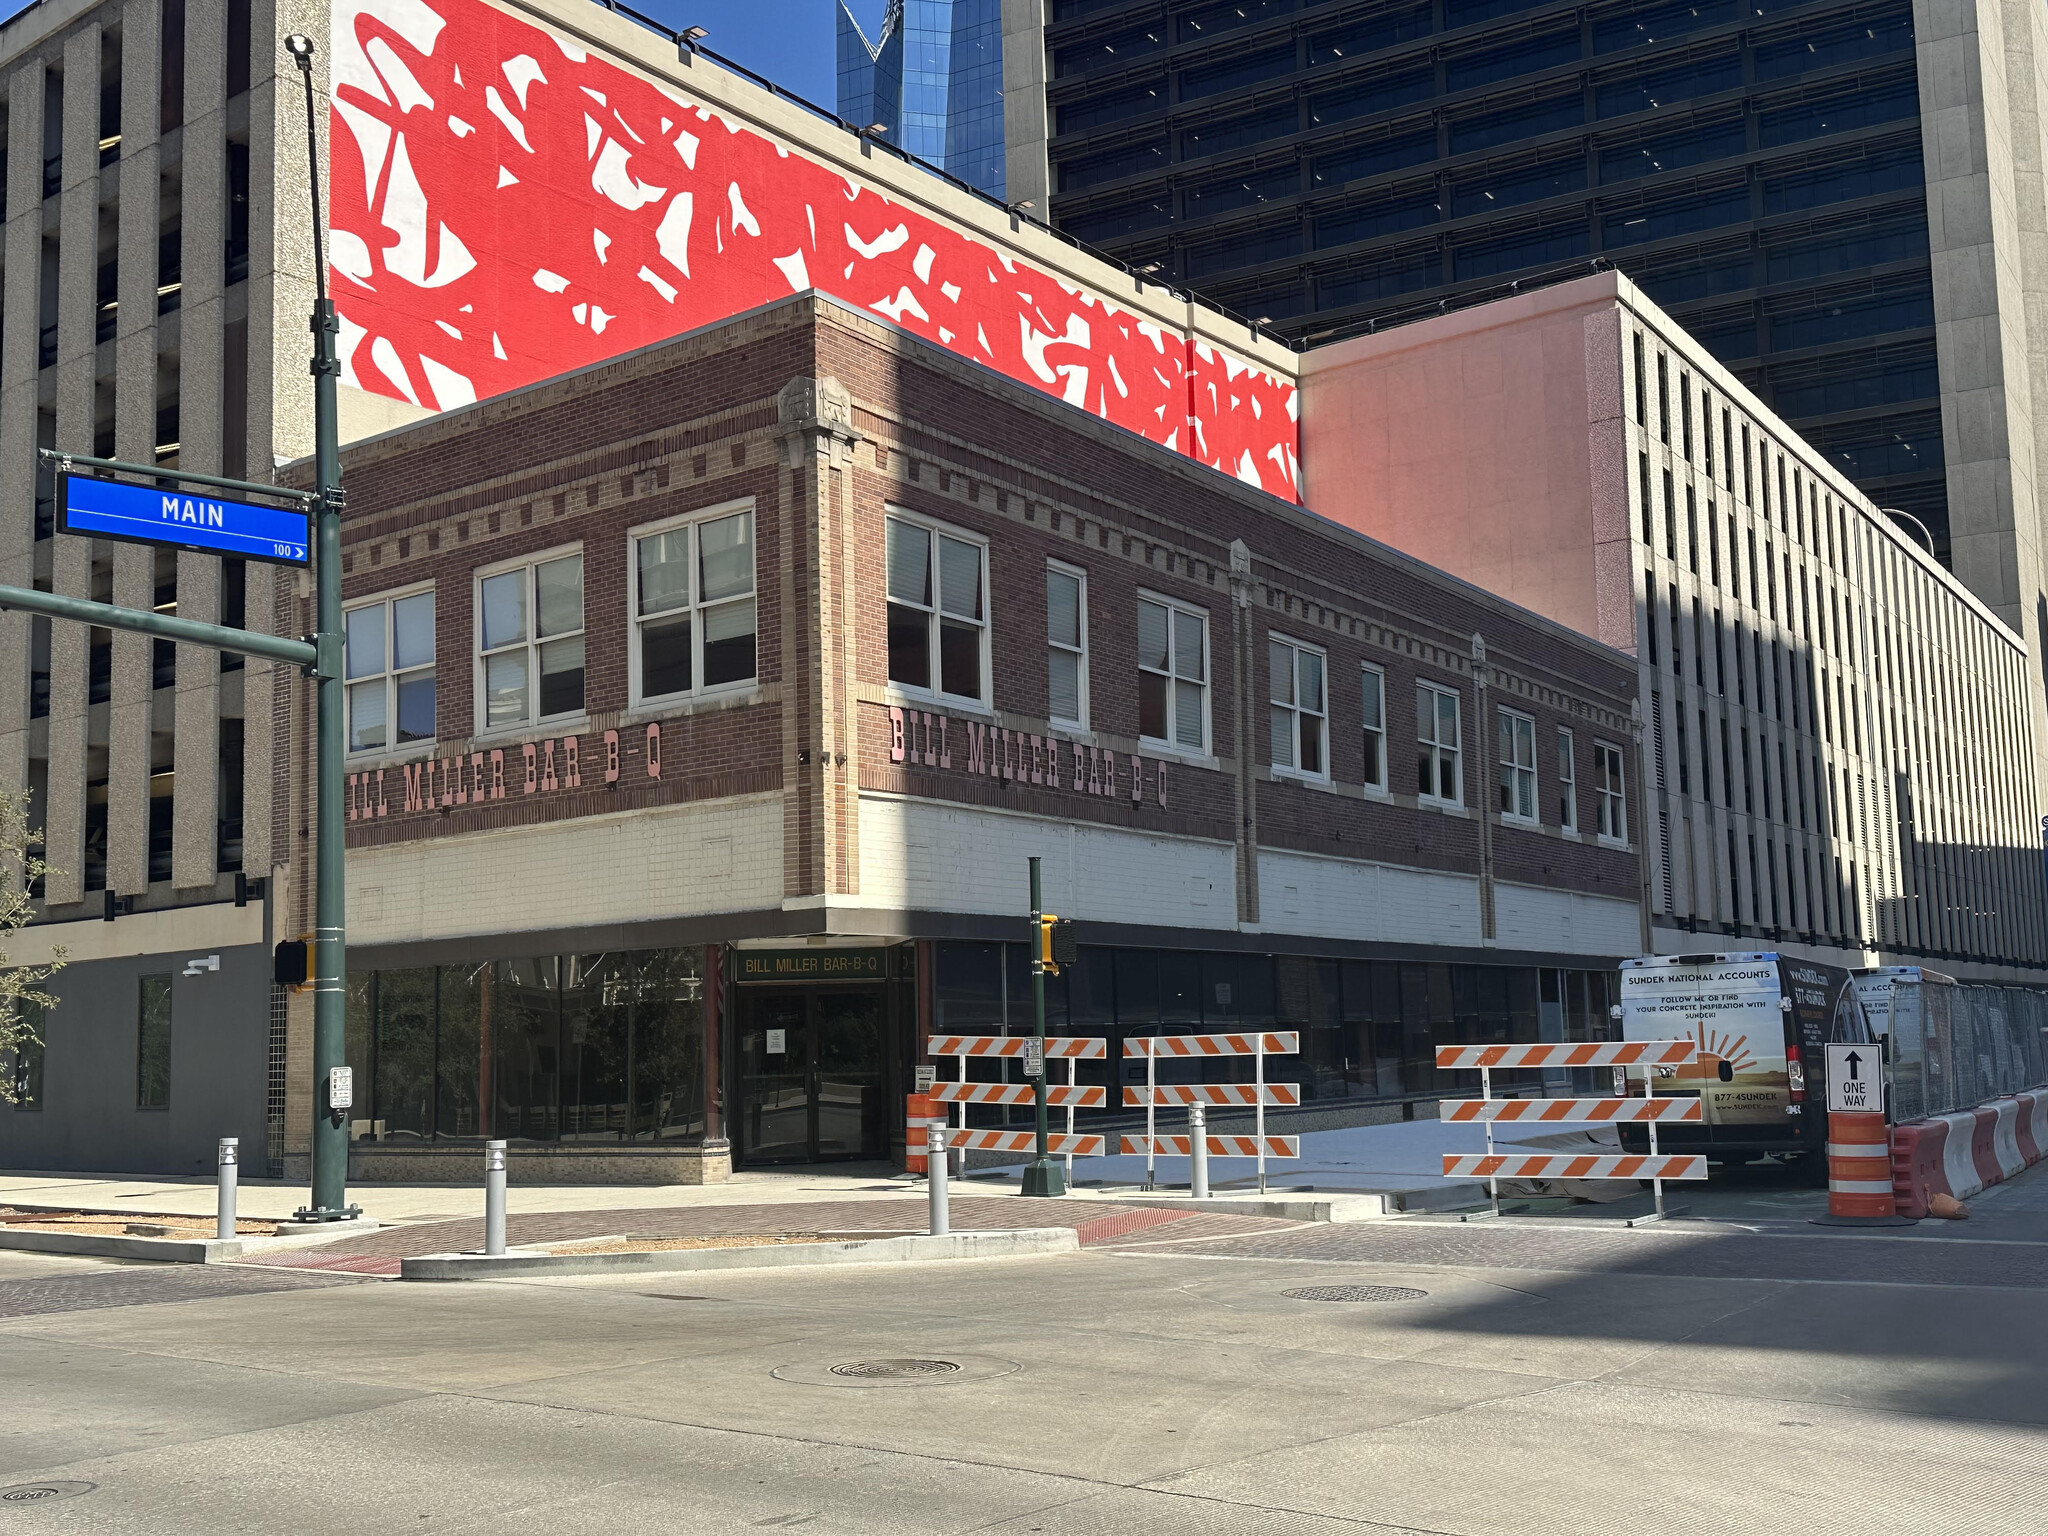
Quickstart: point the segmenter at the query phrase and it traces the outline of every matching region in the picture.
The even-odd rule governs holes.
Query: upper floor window
[[[895,685],[981,703],[988,702],[987,544],[893,513],[886,520],[888,679]]]
[[[1383,790],[1387,789],[1387,765],[1385,739],[1385,676],[1378,667],[1365,666],[1362,675],[1364,772],[1363,781],[1368,788]]]
[[[1460,694],[1427,682],[1417,683],[1418,795],[1422,800],[1451,805],[1462,804],[1460,760]]]
[[[751,683],[757,674],[756,558],[753,511],[749,509],[710,515],[696,514],[633,534],[629,600],[633,634],[629,652],[631,696],[635,703]]]
[[[1085,728],[1087,723],[1088,662],[1087,645],[1086,576],[1083,570],[1049,561],[1046,574],[1048,669],[1048,716],[1053,722]]]
[[[384,598],[350,608],[344,615],[347,731],[348,750],[352,753],[387,752],[411,743],[432,741],[436,735],[435,596],[430,589]]]
[[[1271,711],[1271,759],[1274,770],[1319,778],[1328,777],[1326,744],[1327,716],[1325,689],[1325,657],[1324,652],[1275,635],[1269,641]]]
[[[1596,763],[1597,831],[1601,837],[1624,843],[1627,838],[1623,756],[1620,747],[1597,741],[1594,745]]]
[[[1139,667],[1139,735],[1146,740],[1199,753],[1208,750],[1207,614],[1164,598],[1141,597],[1137,604]]]
[[[1558,789],[1559,801],[1559,825],[1564,831],[1577,831],[1574,743],[1572,731],[1560,727],[1557,732]]]
[[[1502,707],[1498,712],[1499,738],[1499,809],[1502,817],[1531,822],[1536,821],[1536,735],[1533,717]]]
[[[581,713],[584,707],[584,619],[582,553],[569,552],[480,573],[477,582],[477,647],[481,729],[493,730]]]

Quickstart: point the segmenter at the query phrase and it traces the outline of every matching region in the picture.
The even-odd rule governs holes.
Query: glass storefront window
[[[509,959],[351,975],[348,994],[347,1055],[361,1086],[350,1135],[358,1140],[390,1144],[492,1138],[536,1142],[702,1138],[705,1120],[703,952],[690,948]]]

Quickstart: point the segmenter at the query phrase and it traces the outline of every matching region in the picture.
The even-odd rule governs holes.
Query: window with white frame
[[[386,597],[349,608],[344,614],[347,736],[349,753],[376,753],[436,738],[435,605],[432,589]]]
[[[1279,636],[1269,636],[1269,656],[1271,724],[1271,762],[1274,770],[1318,778],[1327,778],[1325,656],[1322,651]]]
[[[1497,710],[1499,743],[1499,809],[1502,817],[1531,822],[1537,820],[1536,781],[1536,732],[1534,719],[1526,714],[1503,707]]]
[[[1046,595],[1048,662],[1048,715],[1052,722],[1086,728],[1088,713],[1088,684],[1086,572],[1057,562],[1047,562]]]
[[[752,683],[757,678],[754,513],[749,508],[698,514],[637,532],[631,537],[630,604],[633,632],[630,652],[632,696],[636,703]]]
[[[1139,666],[1139,735],[1145,740],[1198,753],[1208,751],[1207,614],[1163,598],[1140,597],[1137,606]]]
[[[1364,771],[1363,783],[1370,788],[1384,791],[1387,787],[1387,766],[1385,736],[1385,676],[1378,667],[1365,666],[1362,675]]]
[[[987,544],[902,515],[892,513],[886,520],[888,678],[892,685],[980,703],[988,701]]]
[[[1623,756],[1619,746],[1596,742],[1594,748],[1596,763],[1597,831],[1600,836],[1624,843],[1627,837]]]
[[[1567,831],[1577,831],[1575,762],[1573,732],[1565,728],[1557,728],[1557,767],[1560,827]]]
[[[1417,682],[1418,794],[1422,800],[1453,805],[1462,804],[1462,781],[1460,767],[1460,697],[1457,692],[1425,682]]]
[[[482,572],[477,577],[477,629],[480,729],[495,730],[581,713],[584,707],[584,615],[581,553],[568,551]]]

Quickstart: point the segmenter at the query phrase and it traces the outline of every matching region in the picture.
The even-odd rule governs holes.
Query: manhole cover
[[[970,1353],[953,1353],[947,1358],[877,1356],[849,1361],[815,1360],[788,1364],[773,1369],[770,1374],[779,1381],[793,1384],[862,1390],[912,1390],[990,1381],[1020,1370],[1018,1361]]]
[[[48,1481],[8,1486],[0,1489],[0,1502],[11,1503],[44,1502],[74,1497],[94,1491],[97,1485],[89,1482],[69,1481]]]
[[[954,1361],[902,1358],[840,1363],[828,1367],[832,1375],[863,1378],[936,1376],[957,1373],[961,1367]]]
[[[1298,1300],[1322,1302],[1400,1302],[1426,1298],[1429,1293],[1422,1289],[1398,1286],[1377,1286],[1327,1285],[1297,1288],[1282,1292],[1284,1296]]]

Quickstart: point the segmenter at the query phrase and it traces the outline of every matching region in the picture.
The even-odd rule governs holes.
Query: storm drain
[[[89,1482],[71,1481],[47,1481],[8,1486],[0,1489],[0,1503],[14,1504],[53,1501],[81,1495],[94,1491],[97,1485]]]
[[[866,1378],[902,1377],[928,1377],[957,1373],[961,1368],[957,1362],[929,1359],[900,1358],[840,1363],[829,1367],[831,1374],[843,1377]]]
[[[1372,1303],[1409,1301],[1426,1298],[1429,1293],[1422,1289],[1398,1286],[1381,1286],[1328,1285],[1304,1287],[1285,1291],[1283,1295],[1292,1299],[1320,1302]]]

